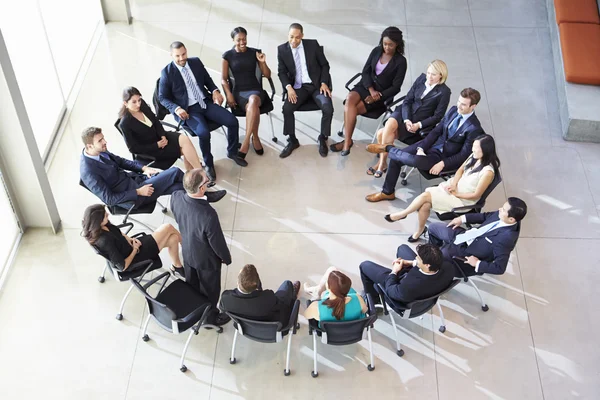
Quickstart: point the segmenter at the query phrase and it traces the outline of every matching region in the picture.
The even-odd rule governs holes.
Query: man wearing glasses
[[[183,178],[183,186],[186,191],[177,191],[172,194],[171,201],[171,207],[182,236],[183,260],[186,282],[196,289],[203,295],[207,297],[214,309],[208,317],[206,322],[218,326],[226,324],[231,318],[224,313],[219,313],[217,306],[221,290],[221,264],[231,264],[231,256],[219,220],[216,210],[211,207],[206,196],[207,185],[210,181],[203,169],[194,169],[186,172]]]

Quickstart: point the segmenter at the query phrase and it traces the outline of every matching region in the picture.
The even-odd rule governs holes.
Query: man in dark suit
[[[452,283],[454,271],[452,265],[444,260],[442,253],[438,247],[430,244],[422,244],[416,247],[416,254],[406,245],[401,245],[397,250],[396,260],[393,261],[392,269],[386,268],[370,261],[365,261],[360,264],[360,272],[365,292],[370,294],[376,303],[379,297],[373,285],[379,284],[383,287],[386,293],[392,300],[406,304],[418,300],[428,298],[444,291]]]
[[[288,280],[284,281],[276,292],[268,289],[263,290],[259,275],[254,265],[246,264],[238,274],[238,281],[237,288],[232,290],[225,290],[221,296],[221,310],[229,312],[238,315],[241,317],[259,321],[279,321],[283,327],[287,325],[294,303],[297,298],[300,287],[299,280],[293,283]]]
[[[303,39],[303,26],[297,23],[292,23],[289,30],[288,42],[278,46],[278,75],[284,89],[287,93],[287,98],[283,106],[284,125],[283,134],[288,136],[288,143],[280,155],[281,159],[287,157],[300,145],[295,134],[295,120],[294,113],[303,104],[312,98],[322,111],[321,132],[318,138],[320,155],[325,157],[328,151],[327,140],[330,135],[333,112],[333,106],[331,96],[331,78],[329,72],[330,67],[322,49],[317,40]]]
[[[184,191],[173,192],[171,199],[171,207],[182,237],[182,249],[186,282],[198,290],[202,294],[208,298],[214,309],[207,322],[220,326],[228,322],[230,318],[224,313],[218,313],[217,307],[221,290],[221,264],[231,264],[231,255],[221,227],[217,213],[208,203],[205,193],[207,185],[210,181],[202,169],[193,169],[185,173],[183,180]]]
[[[516,245],[520,231],[520,222],[525,216],[527,212],[527,205],[523,200],[511,196],[506,203],[496,212],[468,214],[453,219],[449,224],[441,223],[432,223],[429,228],[430,242],[441,246],[442,252],[446,258],[455,258],[458,266],[467,276],[480,275],[486,273],[500,275],[505,272],[511,252]],[[460,226],[464,223],[471,224],[481,224],[479,228],[473,228],[466,230]],[[457,277],[462,277],[459,271],[455,271]]]
[[[427,171],[434,176],[443,171],[450,171],[458,169],[471,153],[474,140],[484,132],[474,112],[476,106],[480,100],[480,95],[477,90],[470,88],[462,89],[456,106],[451,107],[442,120],[424,139],[403,149],[398,149],[391,145],[377,144],[371,144],[367,146],[367,151],[374,153],[388,152],[390,163],[386,178],[381,192],[366,196],[366,201],[373,202],[395,199],[395,188],[402,166],[406,165]]]
[[[182,184],[183,172],[178,168],[172,167],[164,171],[146,166],[139,162],[124,159],[107,151],[107,144],[101,129],[96,127],[89,127],[82,132],[82,139],[85,146],[80,159],[80,178],[87,188],[107,205],[112,206],[118,205],[128,209],[133,203],[141,205],[156,201],[159,197],[183,188]]]
[[[173,61],[162,70],[159,86],[159,102],[170,111],[178,122],[183,121],[198,137],[206,168],[206,172],[212,181],[216,181],[216,173],[211,148],[209,122],[214,122],[227,127],[227,157],[231,159],[237,164],[243,167],[248,166],[247,162],[238,155],[239,143],[239,125],[236,117],[221,106],[224,100],[221,94],[198,57],[188,58],[186,49],[183,43],[177,41],[172,43],[170,48]]]

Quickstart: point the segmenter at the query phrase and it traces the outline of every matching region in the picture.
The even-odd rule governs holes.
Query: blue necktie
[[[182,75],[186,81],[187,86],[191,88],[193,97],[197,100],[199,104],[202,109],[206,109],[206,105],[201,94],[197,84],[195,83],[186,67],[184,67],[180,70],[182,71]]]
[[[453,121],[451,125],[449,126],[448,131],[449,134],[448,137],[449,138],[453,137],[458,129],[460,122],[462,118],[462,115],[459,114],[457,118]]]

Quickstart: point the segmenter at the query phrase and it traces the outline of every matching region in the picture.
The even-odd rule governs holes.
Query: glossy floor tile
[[[45,230],[29,230],[24,236],[15,261],[0,292],[0,398],[4,399],[140,399],[144,398],[255,399],[273,398],[306,399],[325,392],[348,399],[374,397],[409,399],[594,399],[600,396],[598,381],[600,355],[594,334],[599,327],[595,317],[597,249],[600,244],[600,145],[564,142],[560,136],[557,95],[544,0],[462,0],[374,2],[363,1],[199,0],[131,0],[134,22],[130,25],[111,23],[106,26],[47,172],[65,229],[55,236]],[[178,363],[187,335],[172,335],[151,322],[149,343],[140,340],[147,307],[140,293],[132,292],[124,306],[122,322],[114,319],[128,286],[108,276],[102,285],[97,280],[105,264],[80,237],[81,214],[98,199],[77,185],[82,130],[90,125],[103,128],[111,152],[130,157],[121,137],[114,127],[123,87],[134,85],[150,103],[159,72],[170,60],[168,45],[177,39],[185,42],[190,56],[201,56],[217,86],[221,86],[221,54],[231,47],[230,30],[241,25],[249,31],[249,45],[263,49],[271,69],[276,92],[272,122],[277,143],[273,143],[270,118],[262,115],[259,133],[266,153],[261,157],[250,151],[245,169],[226,159],[226,138],[220,130],[211,134],[219,187],[229,194],[215,206],[234,260],[221,271],[222,288],[234,288],[239,270],[246,263],[256,264],[264,286],[275,289],[285,279],[313,282],[332,264],[346,272],[360,291],[359,263],[367,259],[389,266],[397,249],[415,229],[416,215],[391,225],[382,216],[404,207],[425,188],[440,182],[411,174],[407,186],[397,185],[395,201],[370,204],[363,197],[380,190],[383,182],[364,173],[377,160],[365,150],[378,123],[360,118],[349,157],[331,153],[324,159],[318,153],[320,113],[300,113],[296,125],[301,147],[284,161],[278,156],[286,141],[282,134],[281,85],[277,76],[277,46],[286,41],[289,23],[296,21],[304,25],[305,37],[317,39],[324,48],[331,67],[334,109],[331,143],[339,140],[347,81],[360,70],[384,28],[396,24],[404,33],[408,70],[400,93],[404,95],[429,62],[438,57],[448,63],[452,106],[465,86],[479,89],[483,98],[475,111],[486,132],[496,137],[503,181],[487,200],[486,210],[496,210],[512,195],[525,199],[530,208],[505,275],[474,278],[490,311],[483,312],[474,288],[463,282],[441,300],[447,328],[442,335],[438,308],[415,320],[399,320],[398,334],[406,355],[400,359],[395,352],[395,336],[388,316],[380,315],[372,335],[376,370],[368,372],[369,354],[367,341],[340,347],[318,344],[319,378],[312,378],[312,343],[304,316],[291,348],[291,377],[283,376],[286,343],[264,344],[239,338],[235,365],[228,364],[234,332],[230,323],[221,334],[206,330],[193,337],[186,359],[189,372],[181,374]],[[158,210],[138,218],[147,225],[176,224],[171,214]],[[240,118],[240,139],[245,136],[245,120]],[[172,263],[167,253],[160,255],[164,266]],[[168,196],[160,200],[169,208]]]

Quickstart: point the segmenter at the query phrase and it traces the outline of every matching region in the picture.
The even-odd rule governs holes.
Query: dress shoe
[[[416,238],[414,238],[412,234],[407,240],[408,242],[412,243],[417,242],[420,238],[420,237],[425,235],[427,232],[427,227],[425,227],[422,233]]]
[[[327,139],[325,136],[321,135],[320,135],[318,139],[319,143],[319,153],[322,157],[326,157],[328,153],[327,143]]]
[[[254,140],[252,140],[251,145],[252,143],[252,147],[257,155],[259,155],[259,156],[264,154],[264,148],[261,148],[263,147],[257,149],[254,143]],[[260,141],[259,142],[260,144]]]
[[[225,313],[221,312],[210,322],[209,323],[216,326],[221,326],[227,324],[231,319],[231,317]]]
[[[215,168],[213,167],[207,167],[209,166],[205,167],[205,171],[210,181],[215,182],[217,178]]]
[[[184,268],[182,267],[175,267],[175,265],[171,265],[170,270],[175,277],[183,278],[184,281],[185,279],[185,275]]]
[[[370,202],[378,202],[384,200],[394,200],[395,198],[395,193],[389,194],[389,195],[382,192],[378,192],[378,193],[371,194],[366,196],[365,199]]]
[[[225,190],[218,190],[210,192],[205,192],[205,196],[207,197],[207,201],[210,203],[215,203],[222,199],[227,193],[227,191]]]
[[[238,165],[242,167],[246,167],[248,165],[247,161],[246,161],[242,158],[236,153],[235,155],[227,155],[227,157],[231,159]]]
[[[366,149],[368,152],[378,154],[387,152],[386,147],[387,149],[387,145],[383,144],[369,144]]]
[[[285,158],[289,156],[295,149],[299,148],[300,145],[297,139],[293,139],[295,140],[288,140],[288,144],[285,147],[280,154],[279,158]]]
[[[245,160],[247,153],[246,153],[239,151],[238,152],[238,157],[240,157],[240,158]]]
[[[295,281],[294,283],[293,281],[294,298],[297,298],[298,295],[300,290],[301,285],[300,281]]]
[[[340,154],[342,155],[340,156],[348,156],[350,154],[350,150],[353,146],[353,141],[351,141],[351,143],[348,149],[349,150],[342,150]]]
[[[391,218],[391,214],[386,214],[384,217],[385,220],[391,223],[402,220],[406,218],[407,218],[407,216],[395,220]]]

